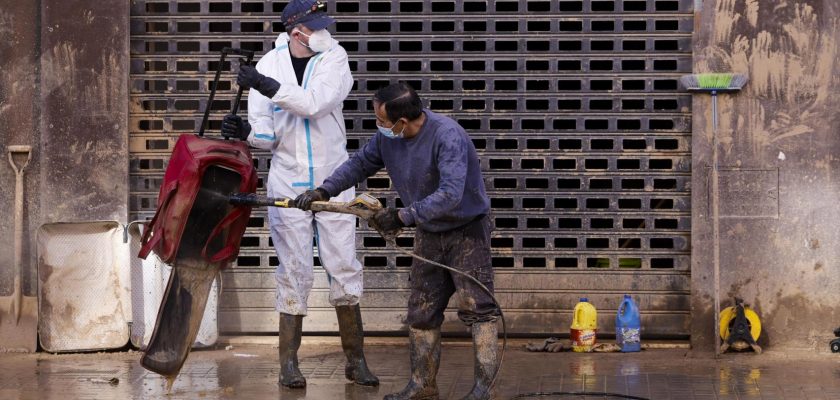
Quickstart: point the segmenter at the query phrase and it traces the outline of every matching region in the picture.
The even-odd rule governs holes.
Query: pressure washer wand
[[[265,196],[260,196],[253,193],[235,193],[229,196],[229,204],[253,207],[262,206],[288,208],[294,207],[294,200],[287,198],[273,198]]]
[[[358,196],[349,202],[319,201],[315,201],[311,203],[310,208],[313,212],[319,212],[323,211],[347,214],[351,214],[368,221],[378,210],[382,209],[381,203],[375,198],[370,195],[365,193]],[[255,206],[262,206],[286,208],[295,208],[294,199],[286,198],[276,198],[261,196],[251,193],[235,193],[229,196],[229,202],[234,205]]]

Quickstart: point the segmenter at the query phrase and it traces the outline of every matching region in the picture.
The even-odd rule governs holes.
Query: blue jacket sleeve
[[[336,196],[345,190],[357,184],[368,177],[373,175],[385,166],[380,153],[379,142],[380,136],[377,132],[362,148],[356,152],[346,161],[337,168],[330,176],[326,178],[321,186],[331,197]]]
[[[436,162],[440,177],[440,181],[438,189],[427,197],[415,202],[408,207],[406,212],[400,212],[400,218],[408,225],[421,225],[425,222],[441,217],[456,207],[462,200],[467,176],[468,146],[466,135],[453,129],[449,134],[440,135],[441,140],[436,144]]]

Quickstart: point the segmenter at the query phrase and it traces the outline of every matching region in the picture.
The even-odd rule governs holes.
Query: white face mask
[[[299,30],[297,31],[302,35],[308,37],[309,45],[306,44],[299,40],[300,43],[306,47],[310,48],[314,52],[318,53],[327,51],[331,48],[332,42],[331,34],[326,29],[323,29],[315,31],[310,35],[308,35],[303,32]]]

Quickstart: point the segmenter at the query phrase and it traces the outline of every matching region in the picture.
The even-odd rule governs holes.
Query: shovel
[[[37,324],[38,316],[37,297],[23,295],[21,287],[21,279],[24,272],[24,265],[22,251],[24,234],[23,230],[24,204],[24,171],[31,158],[31,146],[21,145],[8,146],[8,158],[16,177],[15,203],[14,260],[14,271],[13,292],[11,296],[0,297],[0,340],[0,351],[21,351],[34,352],[37,348]],[[15,155],[25,159],[20,167],[15,161]]]

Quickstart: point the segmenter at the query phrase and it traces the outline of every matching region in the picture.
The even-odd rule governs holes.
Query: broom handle
[[[718,127],[718,122],[717,99],[717,94],[716,90],[711,92],[712,101],[713,123],[713,134],[716,136],[717,129]],[[714,166],[717,167],[717,163],[715,162]],[[714,137],[713,136],[713,140],[716,140],[716,137]]]
[[[718,152],[717,129],[718,125],[717,106],[717,92],[712,90],[711,95],[712,99],[713,121],[712,154],[712,207],[713,229],[713,261],[714,283],[714,301],[715,305],[714,312],[715,318],[714,331],[715,355],[717,358],[720,354],[719,330],[720,320],[720,241],[719,206],[719,187]]]

